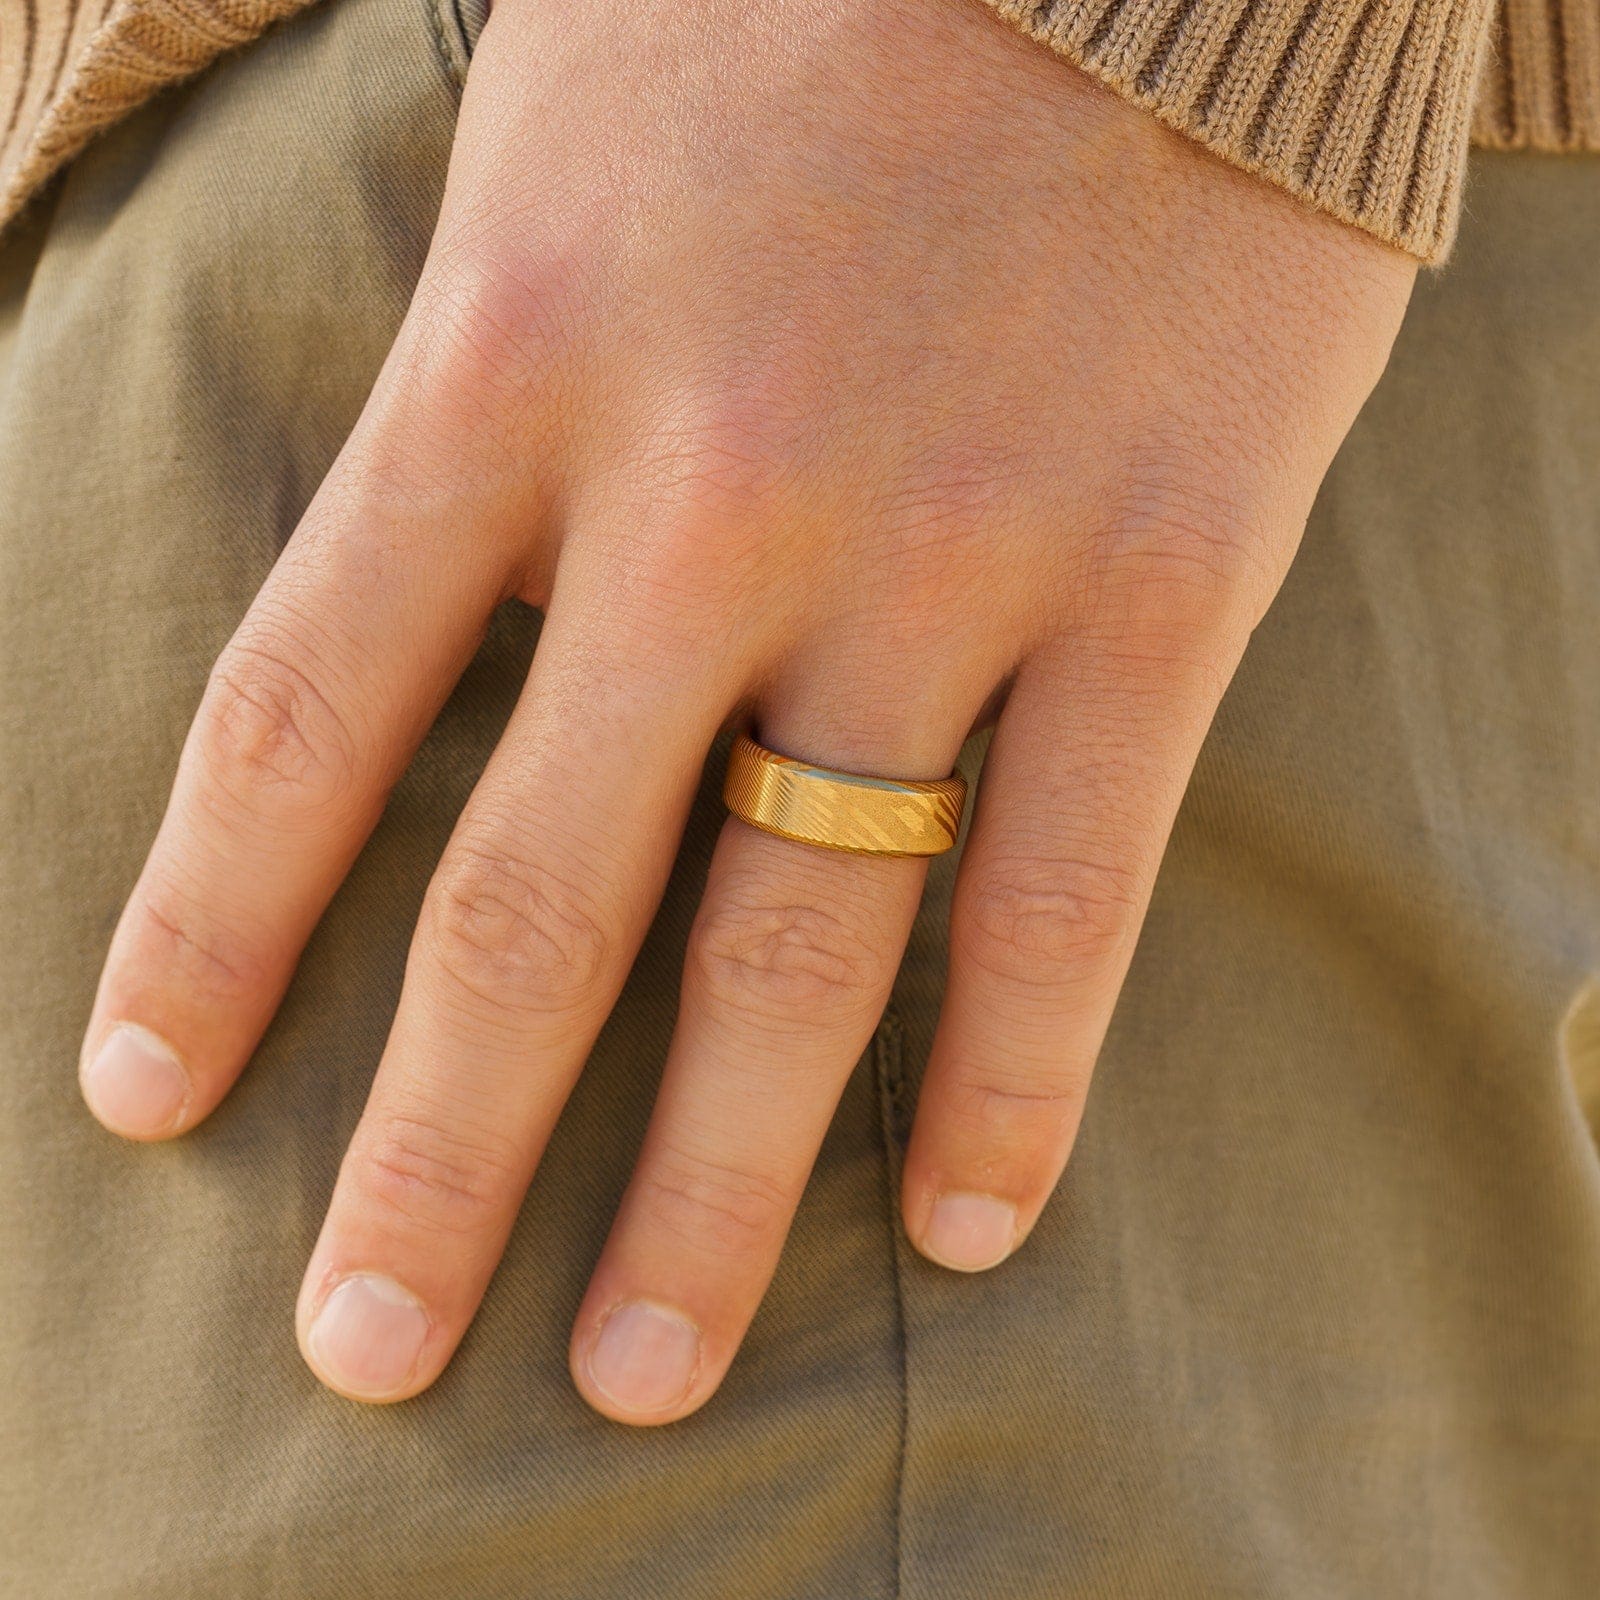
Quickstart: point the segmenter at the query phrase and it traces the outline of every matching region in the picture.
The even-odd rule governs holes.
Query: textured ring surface
[[[905,781],[864,776],[816,766],[778,755],[740,733],[732,746],[724,787],[724,800],[731,811],[752,825],[782,837],[835,850],[882,856],[932,856],[951,849],[956,840],[968,785],[960,775],[937,781]]]

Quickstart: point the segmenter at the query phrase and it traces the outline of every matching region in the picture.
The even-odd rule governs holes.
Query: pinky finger
[[[1091,1073],[1136,942],[1166,840],[1219,695],[1222,674],[1176,661],[1134,664],[1089,641],[1066,640],[1026,662],[1011,693],[986,761],[978,806],[958,877],[952,914],[949,978],[905,1167],[902,1203],[907,1234],[926,1257],[961,1271],[981,1271],[1007,1258],[1032,1228],[1065,1166],[1079,1125]]]

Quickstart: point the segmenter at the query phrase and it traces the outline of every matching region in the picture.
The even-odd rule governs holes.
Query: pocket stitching
[[[471,52],[455,0],[425,0],[436,50],[441,63],[459,95],[464,89]]]

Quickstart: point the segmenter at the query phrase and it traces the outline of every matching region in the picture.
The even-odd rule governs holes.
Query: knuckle
[[[392,360],[370,403],[367,425],[357,429],[350,446],[352,474],[383,504],[396,503],[414,514],[458,515],[463,463],[489,480],[510,469],[526,482],[533,460],[553,453],[566,392],[566,376],[589,314],[579,271],[573,261],[500,246],[493,249],[470,235],[438,242],[436,263],[419,281]]]
[[[1138,562],[1131,568],[1128,595],[1133,616],[1145,632],[1180,652],[1220,635],[1247,637],[1264,613],[1278,585],[1249,543],[1215,531],[1197,520],[1189,524],[1174,520],[1148,532]]]
[[[490,1007],[521,1012],[562,1012],[589,1000],[608,971],[617,942],[592,900],[557,877],[508,852],[488,845],[462,844],[441,869],[430,908],[431,935],[438,964],[459,987]]]
[[[923,451],[879,507],[893,564],[902,577],[915,580],[944,578],[966,581],[975,569],[992,560],[996,531],[1008,524],[1022,476],[1012,447],[974,439],[955,444],[938,442]]]
[[[513,250],[485,248],[481,241],[469,239],[441,245],[440,268],[424,277],[416,296],[413,376],[450,411],[460,405],[480,409],[485,397],[528,399],[544,390],[573,347],[586,314],[575,261]],[[480,422],[478,409],[471,409],[466,421]]]
[[[720,397],[704,402],[706,414],[662,431],[651,441],[635,468],[634,492],[650,536],[640,569],[643,577],[675,590],[688,584],[699,594],[710,584],[716,594],[730,594],[764,572],[779,551],[771,534],[784,517],[784,502],[793,492],[786,466],[791,454],[787,426],[747,399]]]
[[[665,1151],[653,1162],[648,1172],[641,1175],[643,1211],[650,1224],[674,1241],[722,1257],[765,1253],[782,1236],[795,1200],[778,1181],[748,1169]]]
[[[701,915],[691,934],[687,966],[707,1004],[743,1017],[813,1022],[855,1013],[874,1000],[888,978],[886,960],[848,916],[814,905],[780,901],[730,899]]]
[[[477,1234],[500,1217],[521,1190],[523,1165],[512,1143],[485,1130],[451,1130],[419,1117],[390,1116],[362,1152],[360,1184],[364,1196],[409,1226],[454,1235]]]
[[[196,908],[192,897],[165,887],[148,886],[140,892],[137,904],[138,927],[136,938],[141,963],[160,975],[164,986],[176,992],[199,992],[213,999],[244,999],[258,994],[271,978],[265,962],[242,936],[231,934]]]
[[[659,448],[654,466],[654,488],[685,512],[690,524],[712,530],[724,527],[742,528],[758,523],[760,508],[774,499],[783,475],[781,464],[784,454],[780,428],[762,416],[728,408],[713,421],[703,422],[680,437],[668,437]]]
[[[236,641],[215,665],[197,723],[197,743],[204,771],[230,798],[253,809],[265,803],[284,804],[309,818],[341,808],[356,787],[358,766],[353,737],[307,671],[288,660],[288,652]]]
[[[1142,887],[1132,869],[1084,861],[1049,866],[1005,867],[990,871],[963,896],[956,924],[963,955],[981,969],[1008,982],[1025,986],[1060,983],[1084,968],[1100,966],[1119,947],[1136,924],[1143,898]]]
[[[1248,634],[1275,595],[1291,550],[1276,554],[1267,529],[1273,519],[1238,486],[1218,482],[1213,449],[1176,450],[1123,484],[1111,502],[1100,560],[1100,593],[1114,597],[1125,624],[1161,637],[1182,640],[1238,627]]]
[[[1076,1123],[1087,1092],[1088,1069],[1063,1074],[1058,1067],[1052,1077],[1009,1076],[992,1066],[955,1071],[942,1084],[942,1097],[948,1112],[957,1122],[980,1136],[1019,1125],[1025,1127],[1030,1144],[1052,1139],[1054,1134]]]

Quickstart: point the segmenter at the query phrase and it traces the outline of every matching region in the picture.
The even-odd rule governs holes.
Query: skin
[[[251,1056],[304,944],[499,603],[514,596],[548,611],[527,688],[431,882],[389,1042],[305,1277],[296,1317],[303,1353],[324,1383],[359,1400],[405,1399],[437,1377],[481,1301],[534,1168],[656,907],[709,744],[735,722],[783,753],[866,774],[943,777],[974,726],[999,719],[954,900],[948,987],[904,1173],[903,1224],[925,1255],[961,1270],[993,1266],[1027,1238],[1063,1168],[1174,815],[1216,705],[1291,560],[1319,481],[1388,356],[1415,265],[1171,134],[965,0],[637,0],[624,31],[597,31],[579,0],[500,0],[472,65],[440,223],[409,314],[356,429],[213,673],[186,745],[165,819],[112,942],[84,1045],[84,1095],[109,1128],[136,1140],[181,1135],[214,1109]],[[680,1418],[715,1392],[766,1286],[838,1095],[880,1016],[917,905],[925,863],[828,853],[727,821],[684,970],[680,1016],[646,1142],[571,1336],[572,1378],[596,1409],[630,1424]]]

